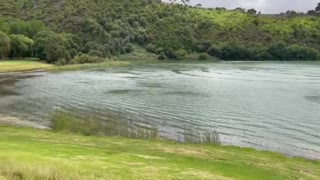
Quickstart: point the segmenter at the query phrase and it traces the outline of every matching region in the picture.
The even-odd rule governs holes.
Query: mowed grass
[[[57,66],[49,64],[39,61],[31,59],[30,60],[26,59],[27,60],[9,60],[1,61],[0,59],[0,73],[13,72],[19,72],[37,70],[44,70],[52,72],[69,71],[73,71],[89,69],[100,68],[107,68],[114,67],[127,66],[131,63],[124,61],[109,61],[102,63],[82,64],[69,65],[61,66]]]
[[[116,137],[104,137],[84,136],[66,133],[48,131],[23,128],[0,126],[0,179],[95,179],[247,179],[319,179],[320,175],[320,162],[295,158],[289,158],[275,153],[255,151],[255,150],[204,144],[181,144],[173,142],[160,140],[141,140]]]
[[[0,60],[0,72],[10,72],[27,71],[44,69],[48,69],[53,67],[53,65],[48,64],[38,61],[31,59],[30,60],[26,59],[27,60]]]

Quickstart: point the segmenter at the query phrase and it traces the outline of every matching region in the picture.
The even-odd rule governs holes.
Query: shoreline
[[[262,148],[250,146],[243,146],[246,147],[252,147],[256,149],[258,149],[263,151],[267,150],[265,151],[277,152],[285,155],[289,157],[302,157],[308,159],[320,159],[320,157],[318,158],[311,158],[304,156],[300,155],[300,156],[295,154],[293,155],[289,154],[291,153],[287,153],[271,149],[271,150],[266,148]],[[47,71],[36,70],[35,71],[23,72],[13,72],[8,74],[13,75],[17,74],[22,76],[27,73],[40,72],[45,72]],[[28,124],[27,126],[31,127],[35,127],[39,126],[37,124],[33,124],[33,125]],[[176,63],[185,63],[183,62],[189,63],[193,63],[189,61],[183,61],[181,62],[173,62]],[[136,65],[140,62],[135,62],[137,63],[132,63],[132,65]],[[20,120],[20,124],[22,124],[23,121]],[[0,73],[0,80],[1,78],[2,77]],[[19,122],[15,124],[17,125],[18,124],[19,126]],[[0,118],[0,124],[1,122],[1,116]],[[43,127],[42,127],[39,129],[44,128],[44,127]],[[149,63],[152,64],[152,63],[153,62]],[[49,128],[47,127],[45,127],[45,128]],[[241,145],[237,146],[240,147],[240,146]],[[239,61],[242,62],[244,61]],[[156,65],[158,64],[153,64]],[[165,61],[164,63],[166,63]],[[264,63],[263,61],[262,63]],[[1,84],[0,86],[1,88]],[[10,88],[9,90],[11,90]],[[8,122],[7,120],[6,122]],[[313,151],[315,152],[317,151]],[[317,153],[313,153],[315,154]]]
[[[29,121],[24,121],[16,117],[11,116],[1,116],[0,114],[0,129],[2,125],[3,126],[7,126],[15,128],[30,128],[36,130],[43,130],[49,132],[57,132],[53,130],[48,126],[42,125]],[[272,153],[276,154],[281,155],[287,158],[299,158],[307,160],[315,161],[319,161],[320,163],[320,157],[316,158],[316,157],[313,158],[304,156],[292,155],[284,153],[277,151],[269,150],[261,148],[262,149],[252,147],[238,146],[230,144],[225,144],[199,143],[185,143],[177,142],[177,141],[165,138],[160,137],[159,136],[160,140],[169,141],[175,142],[179,144],[199,144],[199,145],[203,144],[214,145],[212,146],[230,147],[244,149],[250,149],[254,151],[261,152]],[[92,135],[89,136],[96,137],[108,138],[117,137],[122,137],[120,136],[108,136],[100,135],[98,136]],[[70,132],[68,130],[64,131],[61,131],[65,133],[75,134],[81,136],[83,136],[81,134],[77,133]],[[143,140],[150,141],[150,139],[143,139],[138,138],[138,139]],[[124,137],[122,138],[134,139],[136,138],[133,138]],[[157,139],[152,139],[152,141],[157,141]],[[59,130],[58,133],[60,132]]]
[[[156,60],[116,60],[99,63],[74,64],[60,66],[44,63],[40,61],[29,60],[25,59],[26,60],[16,60],[0,61],[0,71],[0,76],[4,75],[8,75],[21,73],[44,72],[53,72],[73,71],[93,69],[103,68],[122,67],[133,65],[156,64],[154,63],[165,64],[175,63],[182,64],[190,64],[205,63],[203,64],[210,63],[233,63],[237,64],[246,63],[309,63],[320,64],[320,60],[315,61],[311,60],[307,61],[273,61],[275,60],[267,61],[235,61],[229,60],[231,61],[222,60],[216,61],[218,60],[208,60],[204,61],[196,60],[162,60],[164,61]],[[5,65],[2,63],[22,63],[17,65],[18,66],[22,66],[17,69],[11,70],[10,68],[16,67],[16,65],[13,64],[5,68],[1,67]],[[29,64],[27,63],[36,63],[31,65],[34,67],[22,67]],[[44,67],[41,66],[46,66]]]

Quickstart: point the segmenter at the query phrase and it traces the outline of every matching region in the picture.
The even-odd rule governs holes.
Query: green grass
[[[307,160],[296,158],[289,158],[275,153],[265,152],[261,152],[250,149],[202,144],[180,144],[173,142],[157,140],[145,140],[129,139],[117,137],[104,137],[84,136],[65,133],[31,129],[0,126],[0,179],[317,179],[320,175],[320,162]]]
[[[34,70],[44,70],[52,72],[71,71],[83,70],[87,69],[102,68],[116,67],[123,66],[127,66],[131,63],[123,61],[110,61],[102,63],[82,64],[69,65],[61,66],[57,66],[41,62],[36,60],[31,59],[28,59],[24,60],[12,60],[0,61],[0,73],[13,72],[31,71]]]
[[[4,60],[6,61],[0,60],[0,73],[3,72],[13,72],[24,71],[41,70],[39,69],[43,70],[48,69],[53,67],[53,65],[48,64],[37,61],[33,59],[27,59],[23,60]]]

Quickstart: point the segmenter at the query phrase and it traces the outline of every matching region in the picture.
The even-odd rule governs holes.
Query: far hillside
[[[235,10],[227,10],[220,8],[208,9],[176,4],[169,4],[163,3],[159,0],[93,0],[15,0],[1,0],[0,9],[0,20],[1,58],[38,57],[50,63],[63,64],[99,62],[111,59],[115,56],[132,53],[136,49],[143,49],[154,54],[159,60],[168,59],[176,60],[191,59],[206,60],[211,56],[224,60],[320,60],[320,18],[318,8],[308,14],[302,15],[289,11],[286,15],[272,16],[260,15],[254,10],[244,10],[240,8]]]

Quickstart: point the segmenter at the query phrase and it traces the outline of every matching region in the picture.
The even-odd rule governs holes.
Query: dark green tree
[[[255,14],[253,15],[257,14],[257,11],[254,9],[250,9],[246,12],[249,14]]]
[[[23,58],[27,56],[31,56],[32,48],[33,44],[34,46],[34,41],[31,39],[21,34],[17,35],[12,34],[11,36],[10,34],[11,46],[11,55],[10,53],[11,58],[16,57],[21,57]]]
[[[320,12],[320,1],[315,9],[317,12]]]
[[[10,44],[10,37],[6,34],[5,33],[0,31],[0,59],[5,58],[3,57],[7,57],[7,56],[10,52],[11,45]]]
[[[70,61],[71,57],[69,52],[68,49],[70,49],[70,45],[69,45],[67,40],[61,35],[53,32],[51,31],[42,31],[37,34],[34,40],[35,42],[35,48],[37,57],[47,61],[49,63],[55,63],[56,61],[64,59],[66,62]]]
[[[21,34],[30,38],[34,38],[37,33],[45,30],[45,26],[42,22],[38,21],[16,21],[18,22],[11,23],[9,29],[9,34]]]

